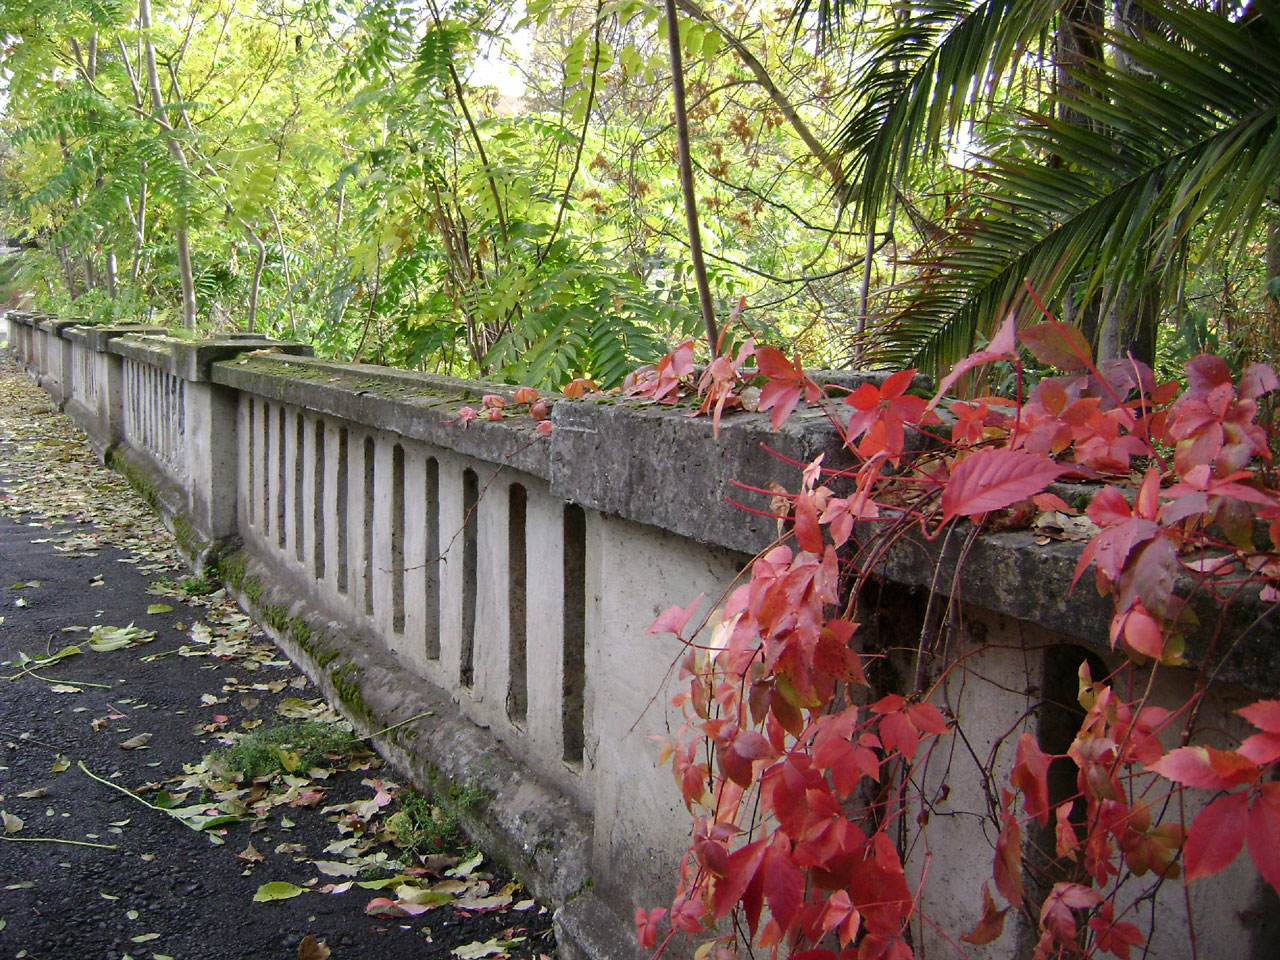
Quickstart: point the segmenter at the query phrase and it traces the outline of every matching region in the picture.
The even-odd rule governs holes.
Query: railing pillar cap
[[[111,352],[159,367],[182,379],[190,381],[209,381],[212,363],[230,359],[247,352],[261,351],[287,355],[311,356],[314,348],[308,344],[238,336],[194,341],[166,335],[129,335],[114,338],[107,348]]]

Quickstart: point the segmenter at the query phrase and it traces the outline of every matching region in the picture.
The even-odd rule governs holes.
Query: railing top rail
[[[257,350],[268,350],[282,354],[310,355],[314,350],[310,345],[261,339],[223,338],[194,341],[165,335],[142,335],[132,333],[111,338],[105,347],[108,352],[156,367],[185,380],[202,381],[210,379],[210,368],[216,362]]]
[[[479,407],[483,394],[495,393],[511,399],[512,387],[366,365],[338,363],[282,354],[277,356],[252,355],[213,364],[210,380],[271,401],[294,405],[343,420],[394,433],[550,480],[549,442],[535,431],[535,422],[527,416],[493,422],[477,421],[465,426],[459,422],[459,409],[470,404]]]

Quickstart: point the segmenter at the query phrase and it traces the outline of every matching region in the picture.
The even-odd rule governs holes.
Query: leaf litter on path
[[[549,918],[517,885],[486,872],[479,856],[463,858],[442,848],[423,850],[405,844],[404,799],[415,795],[392,782],[367,775],[382,763],[363,746],[347,755],[329,754],[305,765],[295,749],[281,748],[279,771],[244,783],[228,779],[205,760],[184,766],[183,774],[131,790],[79,764],[87,776],[221,844],[229,829],[246,822],[251,836],[292,830],[301,815],[325,817],[337,834],[332,842],[308,856],[306,844],[287,841],[256,846],[251,839],[234,857],[245,873],[267,873],[254,898],[264,910],[304,893],[375,895],[355,909],[376,917],[380,899],[405,923],[443,908],[459,919],[441,923],[471,929],[471,919],[509,915],[499,929],[490,924],[477,940],[451,949],[456,957],[544,956],[531,942],[544,942]],[[188,635],[182,645],[138,658],[145,663],[175,653],[184,658],[204,658],[222,671],[219,701],[232,697],[247,713],[272,696],[255,718],[242,721],[243,734],[231,731],[227,706],[191,731],[227,747],[265,722],[341,723],[329,703],[289,693],[309,686],[305,677],[263,677],[264,673],[293,667],[219,585],[188,575],[169,534],[122,477],[101,468],[70,420],[55,412],[42,393],[6,364],[0,371],[0,448],[4,451],[6,475],[0,482],[0,513],[30,526],[33,539],[69,557],[93,558],[109,546],[128,552],[120,561],[156,578],[146,592],[159,599],[143,608],[148,616],[170,615],[180,602],[198,618],[174,625]],[[67,624],[62,633],[89,633],[81,644],[18,663],[17,679],[85,652],[115,653],[157,640],[157,632],[130,623],[126,626]],[[363,797],[326,805],[338,778],[365,772]],[[325,941],[308,934],[298,948],[300,960],[327,960],[331,951]],[[110,711],[90,722],[95,733],[127,715],[112,702]],[[147,734],[136,734],[119,744],[134,751],[147,748]],[[281,858],[288,858],[292,879],[279,878]],[[518,948],[532,928],[524,918],[539,918],[530,943]],[[297,868],[311,865],[311,879],[297,877]],[[53,770],[65,770],[72,761],[61,755]],[[105,584],[104,570],[92,578],[93,587]],[[38,589],[38,581],[24,579],[22,589]],[[22,440],[44,434],[40,445]],[[419,930],[432,943],[432,928]],[[66,688],[81,685],[58,678]]]

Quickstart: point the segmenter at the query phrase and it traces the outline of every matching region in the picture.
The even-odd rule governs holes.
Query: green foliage
[[[348,757],[358,742],[343,724],[314,721],[301,721],[260,728],[240,736],[233,745],[216,749],[207,756],[211,767],[238,781],[250,781],[283,772],[304,771],[322,763],[328,755]]]
[[[469,781],[465,787],[459,788],[450,785],[429,797],[412,790],[399,793],[399,809],[388,818],[387,826],[398,846],[418,854],[426,854],[463,848],[468,842],[463,823],[485,799],[485,792],[476,781]]]

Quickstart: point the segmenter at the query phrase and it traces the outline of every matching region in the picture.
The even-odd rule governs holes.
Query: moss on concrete
[[[347,663],[329,670],[328,676],[336,697],[351,715],[367,724],[376,726],[377,720],[363,697],[360,682],[363,672],[357,665]]]
[[[184,557],[193,565],[212,548],[209,540],[203,537],[184,513],[170,510],[163,501],[156,486],[143,470],[128,460],[118,447],[111,447],[105,453],[106,464],[124,477],[127,481],[164,523],[171,533]],[[212,561],[205,559],[205,567]]]

